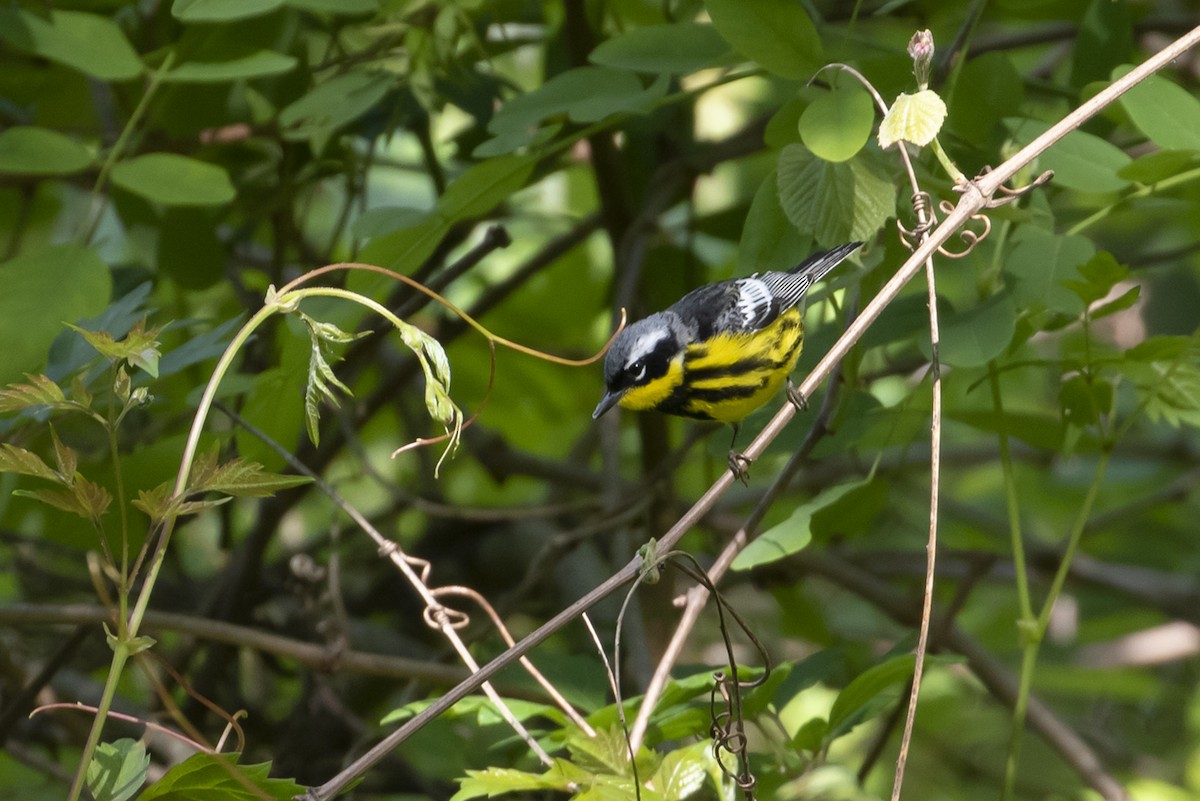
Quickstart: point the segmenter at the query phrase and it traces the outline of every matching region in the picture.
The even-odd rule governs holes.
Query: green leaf
[[[328,323],[321,323],[300,312],[294,312],[304,323],[310,335],[310,353],[308,375],[305,393],[305,412],[307,432],[314,445],[319,444],[319,420],[321,399],[328,400],[335,408],[341,405],[334,388],[348,396],[352,396],[352,391],[334,373],[330,364],[338,358],[330,346],[335,343],[346,343],[365,336],[368,332],[351,335]]]
[[[857,724],[870,704],[886,692],[892,691],[905,684],[913,675],[915,658],[911,653],[894,657],[870,668],[855,678],[839,693],[830,711],[828,725],[831,739],[839,736]]]
[[[1120,102],[1134,125],[1146,136],[1161,148],[1183,150],[1200,150],[1200,100],[1184,89],[1161,75],[1151,75],[1133,87],[1121,97]],[[1112,75],[1113,81],[1125,75],[1133,68],[1126,64],[1114,70]]]
[[[1095,253],[1094,245],[1086,237],[1058,235],[1030,226],[1022,226],[1013,237],[1013,244],[1005,261],[1005,272],[1018,279],[1013,290],[1013,299],[1020,308],[1028,305],[1076,315],[1081,310],[1078,298],[1062,284],[1063,280],[1073,280],[1077,274],[1077,267],[1090,259]]]
[[[145,782],[150,762],[150,756],[141,742],[126,737],[111,743],[99,743],[86,772],[87,786],[96,801],[126,801],[134,796]]]
[[[0,362],[0,383],[6,384],[17,379],[24,373],[37,372],[44,366],[50,345],[61,331],[63,321],[74,321],[100,313],[107,304],[111,289],[111,280],[108,268],[92,250],[76,245],[56,245],[42,248],[31,247],[18,256],[0,265],[0,341],[4,342],[4,357]]]
[[[945,103],[937,93],[931,90],[923,90],[913,94],[902,93],[898,96],[889,109],[879,127],[878,140],[881,148],[885,149],[899,141],[906,141],[922,147],[928,144],[937,136],[946,118],[947,110]]]
[[[647,90],[634,72],[606,67],[585,66],[573,69],[555,76],[533,91],[519,95],[506,102],[489,123],[489,130],[496,134],[520,133],[528,137],[543,119],[564,114],[574,122],[587,123],[601,120],[611,115],[624,112],[647,112],[666,92],[669,82],[660,80]]]
[[[1054,183],[1077,191],[1100,193],[1116,192],[1128,186],[1128,180],[1119,174],[1132,161],[1126,153],[1106,140],[1083,131],[1076,130],[1067,134],[1039,157],[1039,169],[1054,170]],[[1022,147],[1047,130],[1050,126],[1038,120],[1024,119],[1012,124],[1014,141]]]
[[[490,768],[483,770],[467,770],[467,777],[460,780],[460,789],[451,797],[451,801],[468,801],[472,799],[485,797],[490,798],[509,793],[538,790],[555,790],[566,791],[581,778],[591,779],[587,774],[583,774],[566,760],[554,759],[551,767],[542,775],[514,769]]]
[[[1092,320],[1097,320],[1110,315],[1133,307],[1140,298],[1141,285],[1134,285],[1112,300],[1094,307],[1090,314]]]
[[[789,79],[802,79],[810,77],[825,61],[819,37],[802,4],[791,0],[705,0],[705,5],[718,32],[743,55],[759,64],[768,71]]]
[[[589,60],[594,64],[649,73],[679,75],[690,73],[711,66],[731,53],[730,44],[711,26],[685,22],[644,26],[631,29],[603,42],[590,53]]]
[[[810,237],[802,235],[788,219],[780,205],[776,173],[772,172],[764,181],[756,193],[746,216],[738,253],[738,267],[742,274],[772,270],[779,271],[793,268],[812,248],[812,241]]]
[[[940,315],[940,342],[939,355],[944,364],[959,367],[974,367],[983,365],[1004,352],[1011,342],[1016,326],[1017,310],[1010,293],[1005,292],[988,299],[984,302],[965,311]],[[928,359],[931,355],[930,342],[926,337],[919,340],[920,349]]]
[[[308,476],[285,475],[267,471],[260,464],[237,457],[223,464],[217,465],[217,451],[214,449],[196,458],[188,491],[196,493],[211,491],[219,492],[238,497],[266,498],[280,491],[308,483],[312,480]]]
[[[799,130],[802,141],[815,155],[827,161],[840,162],[848,160],[860,151],[869,138],[874,122],[874,106],[871,96],[856,84],[849,88],[842,88],[819,97],[804,110],[799,120]]]
[[[649,781],[650,787],[661,793],[664,801],[683,801],[701,788],[713,765],[712,746],[709,741],[703,740],[681,748],[674,749],[665,755],[657,770]]]
[[[0,443],[0,472],[10,472],[45,479],[61,484],[65,483],[64,478],[47,465],[37,454],[9,443]]]
[[[736,557],[731,567],[735,570],[746,570],[780,560],[798,552],[807,546],[811,540],[811,519],[816,512],[834,503],[850,491],[866,486],[870,481],[870,477],[825,489],[812,499],[798,506],[787,519],[763,532],[748,544],[744,550]]]
[[[168,83],[188,83],[192,84],[221,83],[280,75],[291,71],[298,63],[297,58],[269,50],[260,50],[250,55],[225,61],[209,62],[186,62],[166,73],[162,80]]]
[[[139,797],[137,801],[262,801],[264,796],[272,801],[291,801],[292,797],[302,794],[305,788],[292,780],[269,778],[270,763],[237,766],[238,755],[217,755],[198,753],[171,768]]]
[[[895,189],[884,173],[862,154],[846,162],[828,162],[814,156],[802,145],[794,144],[786,147],[780,152],[777,177],[780,204],[785,214],[801,233],[812,234],[821,247],[832,247],[847,241],[871,239],[893,212]]]
[[[288,6],[302,10],[317,13],[325,13],[335,15],[362,15],[374,13],[379,10],[379,0],[285,0]]]
[[[486,160],[467,169],[449,186],[438,202],[437,213],[449,223],[481,216],[488,213],[498,205],[524,186],[537,162],[535,157],[506,155]]]
[[[1128,59],[1133,43],[1133,28],[1130,17],[1130,3],[1110,0],[1091,0],[1081,20],[1071,52],[1070,85],[1077,87],[1082,87],[1094,81],[1103,81],[1112,69]]]
[[[53,10],[44,16],[11,7],[0,9],[0,37],[18,50],[42,57],[103,81],[119,81],[132,79],[143,73],[143,64],[119,27],[108,18],[83,12]]]
[[[0,413],[16,412],[40,405],[56,406],[68,403],[60,386],[43,375],[26,374],[27,383],[17,383],[11,384],[0,390]]]
[[[948,418],[980,430],[995,433],[1003,432],[1032,446],[1050,451],[1056,451],[1061,447],[1063,440],[1062,422],[1060,417],[1037,412],[1019,412],[1007,410],[1000,414],[990,410],[955,410],[946,412]]]
[[[283,109],[279,115],[279,124],[285,139],[293,141],[309,141],[315,151],[321,152],[332,135],[338,130],[374,108],[392,87],[394,79],[389,73],[355,70],[343,74],[324,82]]]
[[[1200,154],[1192,151],[1162,150],[1138,157],[1119,170],[1119,177],[1145,185],[1150,185],[1200,166]]]
[[[435,213],[416,225],[409,225],[372,239],[361,251],[360,260],[366,263],[374,264],[409,274],[417,270],[433,253],[450,228],[450,222]]]
[[[1078,427],[1084,427],[1096,424],[1099,418],[1111,411],[1114,394],[1113,388],[1111,384],[1086,377],[1082,375],[1074,375],[1060,385],[1059,400],[1064,423]]]
[[[250,18],[266,14],[283,6],[285,0],[174,0],[170,12],[175,18],[187,23],[216,22],[225,22]]]
[[[1005,52],[995,51],[968,60],[958,72],[947,99],[948,111],[946,127],[962,141],[978,149],[985,149],[1005,114],[1021,107],[1024,99],[1024,86],[1021,76]]]
[[[31,175],[68,175],[85,169],[92,164],[92,152],[68,136],[51,130],[29,126],[15,126],[0,132],[0,173]]]
[[[150,153],[120,162],[114,166],[111,175],[114,184],[149,201],[169,206],[218,206],[227,204],[235,198],[236,191],[223,167],[173,153]]]

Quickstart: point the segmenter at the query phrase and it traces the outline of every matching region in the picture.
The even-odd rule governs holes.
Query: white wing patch
[[[737,282],[738,297],[735,309],[744,327],[751,327],[771,311],[773,299],[773,293],[770,287],[761,279],[754,277],[742,279]]]

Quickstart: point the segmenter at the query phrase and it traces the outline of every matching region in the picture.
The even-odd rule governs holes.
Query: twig
[[[325,672],[337,670],[394,679],[417,680],[437,685],[451,685],[464,679],[469,674],[463,669],[422,660],[345,649],[334,652],[325,645],[299,640],[256,628],[188,615],[148,610],[144,622],[145,629],[154,632],[170,631],[289,658],[313,669]],[[7,626],[90,623],[109,622],[113,616],[104,606],[85,604],[48,605],[27,603],[0,605],[0,622]],[[514,689],[509,695],[522,693]]]

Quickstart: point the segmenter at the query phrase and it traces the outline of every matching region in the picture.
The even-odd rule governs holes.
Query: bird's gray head
[[[682,335],[682,324],[673,312],[659,312],[629,325],[617,337],[606,355],[604,369],[606,393],[594,411],[593,417],[597,418],[617,404],[630,389],[644,385],[666,374],[672,360],[684,347],[685,341]]]

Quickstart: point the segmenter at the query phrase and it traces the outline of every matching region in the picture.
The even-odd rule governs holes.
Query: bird
[[[790,400],[803,410],[805,399],[793,389],[789,377],[803,348],[804,330],[800,306],[808,290],[863,244],[852,242],[813,254],[789,271],[768,271],[708,284],[694,289],[666,309],[636,321],[620,331],[604,358],[605,393],[592,414],[595,420],[616,406],[635,411],[651,410],[684,417],[730,424],[733,429],[729,462],[732,474],[745,482],[748,459],[733,450],[740,422],[775,396],[786,382]]]

